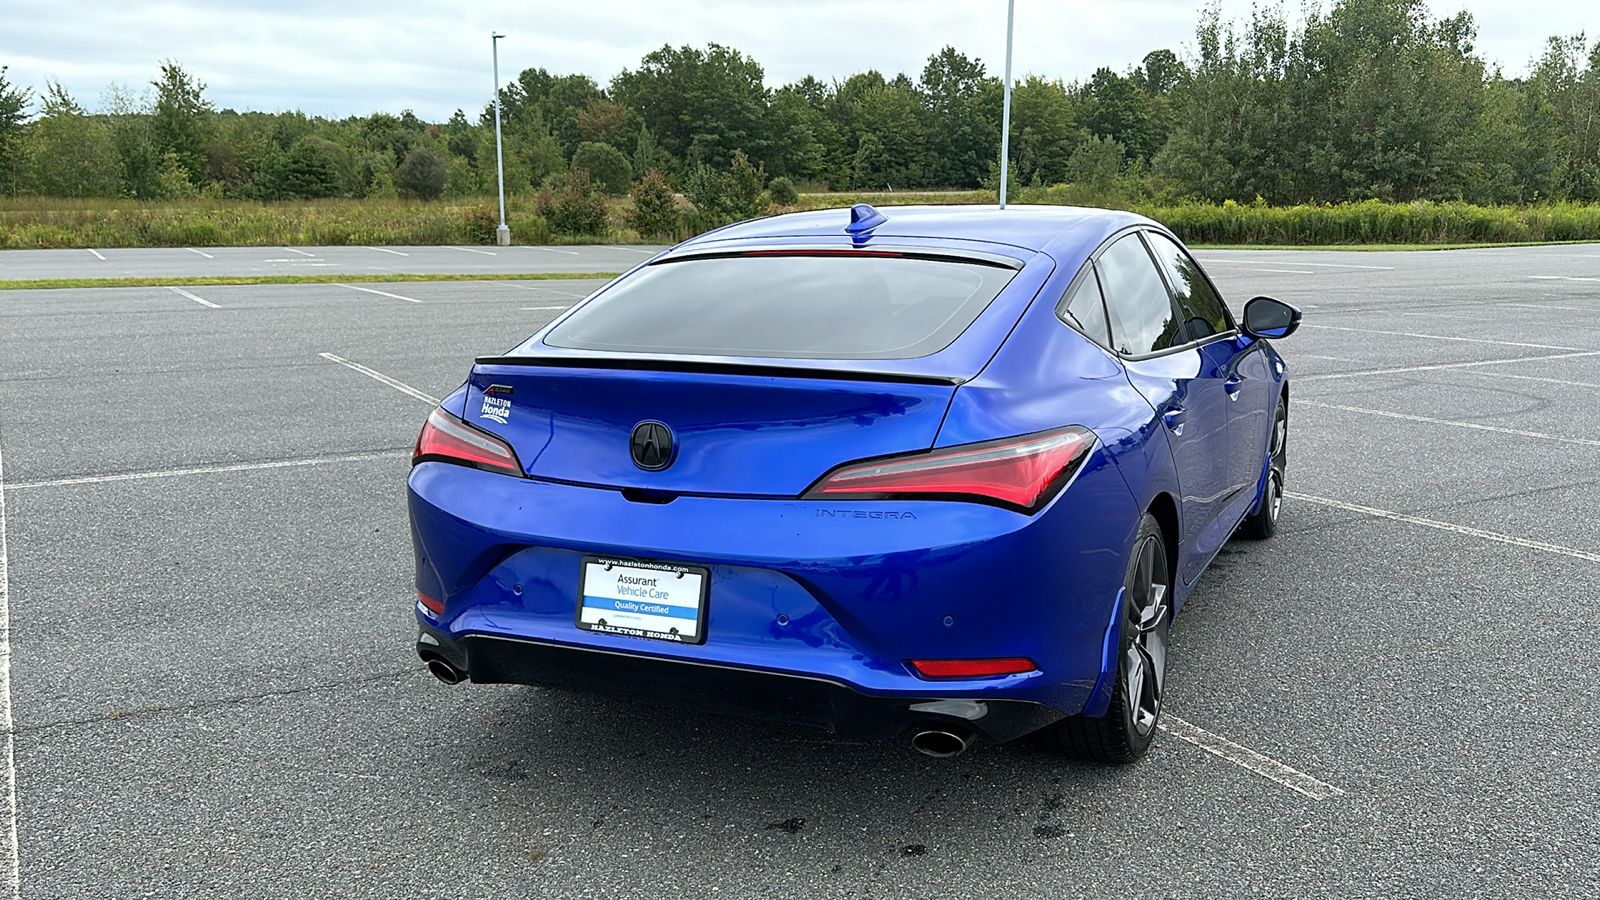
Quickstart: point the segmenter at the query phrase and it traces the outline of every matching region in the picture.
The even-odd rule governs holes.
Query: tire
[[[1245,518],[1238,528],[1240,534],[1250,539],[1263,540],[1272,537],[1275,532],[1283,501],[1288,427],[1286,402],[1280,401],[1275,417],[1269,441],[1269,464],[1261,500],[1258,509]]]
[[[1071,716],[1045,728],[1042,735],[1047,746],[1059,753],[1106,764],[1130,764],[1145,754],[1155,734],[1164,694],[1165,669],[1171,622],[1171,572],[1165,540],[1156,519],[1147,513],[1143,517],[1125,577],[1123,613],[1120,628],[1118,660],[1109,707],[1103,717]]]

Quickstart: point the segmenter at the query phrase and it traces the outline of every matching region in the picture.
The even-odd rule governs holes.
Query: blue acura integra
[[[440,680],[553,686],[813,725],[857,735],[907,734],[922,753],[950,757],[980,738],[999,742],[1037,731],[1057,750],[1110,763],[1135,760],[1148,748],[1161,713],[1170,623],[1204,568],[1231,535],[1271,536],[1281,507],[1287,436],[1287,367],[1269,342],[1297,328],[1299,310],[1267,297],[1249,301],[1238,324],[1198,264],[1160,224],[1126,212],[1052,207],[861,207],[752,220],[697,237],[624,274],[503,355],[477,358],[466,383],[431,412],[416,444],[408,491],[417,570],[418,653]]]

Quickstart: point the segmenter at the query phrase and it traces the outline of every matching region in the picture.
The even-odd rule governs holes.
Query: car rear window
[[[601,294],[558,325],[544,338],[547,345],[576,349],[717,356],[838,359],[906,359],[930,355],[949,345],[976,319],[1016,273],[1012,268],[970,260],[854,254],[759,254],[667,261],[649,266]]]

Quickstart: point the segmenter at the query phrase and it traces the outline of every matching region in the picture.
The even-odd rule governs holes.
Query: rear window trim
[[[837,257],[900,258],[949,263],[962,263],[1007,269],[1020,272],[1026,265],[1023,261],[1001,254],[970,250],[947,250],[940,248],[914,248],[897,245],[884,245],[856,248],[833,245],[796,245],[788,246],[721,248],[686,251],[656,258],[646,263],[645,268],[692,260],[785,256],[794,257]]]

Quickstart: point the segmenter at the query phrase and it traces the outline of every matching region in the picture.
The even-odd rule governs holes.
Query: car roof
[[[1080,207],[1011,205],[1004,209],[994,205],[954,205],[946,206],[887,206],[876,208],[886,219],[871,229],[867,243],[903,240],[925,241],[955,248],[977,242],[1048,253],[1061,261],[1084,257],[1114,232],[1135,224],[1154,225],[1150,219],[1123,211]],[[786,214],[746,221],[704,234],[680,245],[674,252],[709,249],[707,245],[735,242],[742,244],[799,239],[818,241],[848,240],[851,209],[837,208]]]

